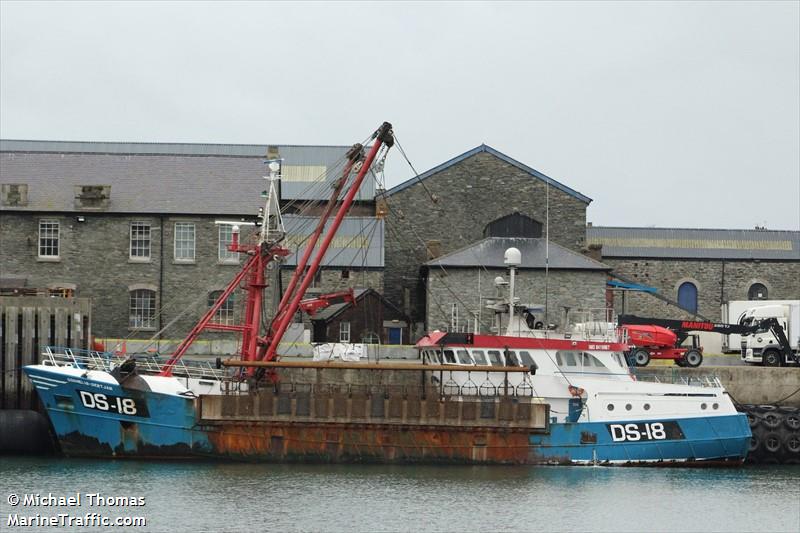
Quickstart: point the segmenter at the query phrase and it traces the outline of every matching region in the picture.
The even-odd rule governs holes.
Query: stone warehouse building
[[[549,243],[549,274],[545,275],[546,242],[543,238],[497,237],[492,236],[427,262],[423,268],[423,278],[426,282],[427,322],[430,329],[471,332],[477,330],[486,333],[492,331],[495,325],[494,312],[486,309],[487,302],[499,298],[508,298],[507,287],[495,285],[494,280],[499,277],[509,282],[508,267],[503,263],[505,250],[513,246],[521,251],[522,262],[515,275],[515,294],[520,303],[543,310],[536,312],[536,320],[546,324],[565,324],[567,309],[601,309],[605,307],[606,284],[610,267],[555,243]]]
[[[0,202],[0,282],[6,292],[16,289],[51,289],[93,299],[93,333],[99,337],[149,337],[164,326],[171,325],[166,337],[183,336],[239,269],[240,258],[226,250],[231,238],[231,226],[214,224],[216,220],[251,220],[264,203],[264,157],[282,159],[281,203],[292,211],[299,211],[306,201],[324,198],[336,176],[330,171],[325,184],[318,178],[335,168],[349,147],[98,143],[26,141],[2,141],[0,152],[2,195]],[[330,291],[350,287],[383,289],[383,221],[374,216],[374,186],[371,182],[360,194],[351,216],[343,225],[315,282],[316,289]],[[316,219],[299,215],[286,215],[287,246],[298,251]],[[217,321],[232,323],[239,308],[236,295],[220,311]],[[273,285],[279,291],[296,259],[291,255]]]
[[[378,197],[378,206],[386,211],[386,267],[385,282],[387,298],[411,316],[417,324],[422,324],[431,305],[452,306],[452,298],[437,303],[431,302],[426,274],[435,270],[431,268],[432,260],[471,246],[488,237],[522,237],[536,239],[545,238],[546,222],[549,214],[549,239],[565,250],[580,253],[586,246],[586,211],[591,199],[485,144],[479,146],[387,191]],[[596,301],[596,286],[579,296],[580,289],[573,289],[574,303],[591,303]],[[580,286],[578,279],[566,274],[556,282]],[[456,291],[473,291],[473,281],[466,285],[452,284]],[[498,258],[480,257],[488,265],[494,265],[498,259],[502,262],[502,250]],[[445,313],[439,312],[434,320],[441,322]],[[538,262],[529,266],[536,271]],[[469,268],[478,267],[481,263],[475,263]]]
[[[724,318],[720,312],[724,303],[737,300],[779,300],[800,299],[800,232],[793,231],[603,227],[587,227],[587,242],[619,278],[657,289],[660,299],[646,292],[630,291],[625,294],[627,312],[643,316],[687,318],[696,313],[710,320],[718,321]],[[618,312],[622,312],[622,292],[610,291],[610,299]]]
[[[427,329],[473,329],[489,330],[492,322],[483,302],[496,295],[494,277],[507,277],[502,251],[513,244],[523,252],[517,294],[522,302],[547,306],[547,323],[562,323],[564,308],[613,306],[621,312],[623,292],[612,286],[617,282],[649,287],[657,293],[624,292],[628,312],[661,317],[700,316],[720,320],[720,303],[741,299],[800,299],[800,232],[587,227],[586,210],[592,199],[488,146],[481,145],[389,190],[377,192],[374,180],[367,179],[311,290],[327,293],[347,288],[370,289],[386,303],[382,329],[370,322],[368,331],[381,330],[382,342],[413,341]],[[58,289],[93,300],[94,333],[100,337],[148,337],[174,321],[170,339],[189,329],[196,318],[235,273],[240,260],[224,248],[231,238],[229,227],[216,225],[214,220],[250,220],[264,202],[264,159],[282,159],[281,203],[286,213],[287,245],[298,254],[316,219],[306,203],[326,198],[348,146],[300,146],[92,143],[0,140],[0,288]],[[296,256],[290,256],[272,283],[277,293],[286,285]],[[234,321],[240,301],[233,300],[221,312],[218,321]],[[348,330],[345,325],[327,324],[326,339]],[[549,234],[549,274],[545,283],[545,237]]]

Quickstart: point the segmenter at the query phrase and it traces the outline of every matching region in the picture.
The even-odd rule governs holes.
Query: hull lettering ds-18
[[[619,442],[626,441],[631,442],[661,440],[681,440],[685,438],[682,431],[676,421],[666,421],[662,422],[645,422],[618,424],[607,424],[608,430],[614,442]]]

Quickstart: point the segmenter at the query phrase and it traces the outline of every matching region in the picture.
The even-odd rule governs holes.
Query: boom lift
[[[619,327],[627,331],[631,348],[629,352],[630,357],[637,366],[645,366],[653,359],[671,359],[679,366],[698,367],[703,361],[703,350],[699,343],[699,336],[689,332],[704,331],[728,335],[733,334],[748,335],[763,331],[770,330],[779,342],[779,350],[784,356],[785,361],[796,360],[782,326],[775,318],[768,318],[748,325],[717,323],[711,322],[640,317],[633,315],[619,315],[618,320]],[[684,342],[691,337],[692,346],[683,346]]]

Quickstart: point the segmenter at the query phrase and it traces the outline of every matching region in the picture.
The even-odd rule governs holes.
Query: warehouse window
[[[219,224],[219,233],[218,256],[219,261],[225,263],[239,263],[239,253],[229,251],[227,247],[233,241],[233,226],[229,224]]]
[[[697,300],[698,294],[696,285],[688,281],[680,284],[678,291],[678,303],[680,307],[688,311],[695,313],[697,312]]]
[[[130,247],[129,258],[132,260],[149,260],[151,251],[151,228],[149,223],[141,222],[132,222],[130,226]]]
[[[175,230],[174,239],[174,258],[176,261],[191,262],[195,261],[195,227],[194,223],[179,222],[174,225]]]
[[[215,314],[213,320],[216,323],[228,325],[234,325],[234,294],[231,294],[227,299],[220,307]],[[210,309],[221,295],[222,295],[223,291],[211,291],[208,296],[208,306]]]
[[[39,240],[38,255],[42,258],[58,258],[60,246],[60,226],[59,221],[50,219],[39,220]]]
[[[339,336],[339,341],[343,343],[350,343],[350,322],[340,322],[339,329],[340,329]]]
[[[501,217],[487,224],[484,229],[484,237],[514,237],[537,238],[542,237],[542,223],[522,214],[516,212],[511,214]]]
[[[755,283],[750,286],[748,293],[748,300],[768,300],[768,290],[766,286],[760,283]]]
[[[156,291],[147,289],[130,290],[129,319],[129,327],[137,329],[155,329],[156,323]]]

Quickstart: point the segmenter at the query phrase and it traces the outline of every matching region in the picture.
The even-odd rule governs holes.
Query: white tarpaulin
[[[345,361],[357,361],[362,358],[366,358],[367,354],[366,348],[364,344],[346,343],[326,343],[313,346],[313,361],[324,361],[338,359]]]

